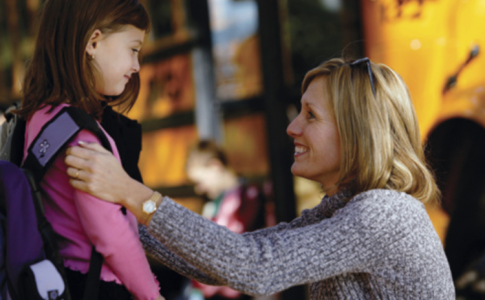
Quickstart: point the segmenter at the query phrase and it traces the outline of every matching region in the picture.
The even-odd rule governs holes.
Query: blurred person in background
[[[186,170],[188,177],[194,184],[195,192],[209,200],[204,206],[202,215],[218,224],[226,227],[237,234],[265,227],[265,198],[261,188],[255,184],[248,184],[229,167],[226,155],[222,149],[212,140],[200,140],[189,153],[186,165]],[[216,300],[227,299],[251,299],[251,297],[225,286],[212,286],[194,282],[196,288],[200,289],[206,299]]]
[[[67,150],[66,162],[73,186],[110,202],[120,203],[135,214],[140,222],[146,225],[139,230],[146,250],[174,270],[203,283],[214,285],[226,285],[249,295],[269,295],[297,285],[310,284],[309,299],[455,299],[455,291],[449,265],[440,240],[422,203],[438,201],[440,194],[432,173],[426,164],[416,115],[407,86],[397,73],[383,64],[375,64],[366,58],[352,61],[337,58],[325,62],[307,73],[303,81],[300,113],[287,128],[288,135],[294,139],[295,149],[291,173],[320,183],[326,194],[320,204],[290,222],[242,234],[237,234],[177,204],[168,197],[157,196],[150,210],[144,209],[156,192],[128,177],[110,153],[96,143],[82,143]]]

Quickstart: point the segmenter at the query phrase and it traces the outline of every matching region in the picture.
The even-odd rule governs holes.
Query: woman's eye
[[[137,49],[133,49],[132,50],[134,53],[138,53],[140,51]]]
[[[308,119],[312,119],[315,118],[315,114],[314,116],[313,112],[309,111],[308,110],[307,115]]]

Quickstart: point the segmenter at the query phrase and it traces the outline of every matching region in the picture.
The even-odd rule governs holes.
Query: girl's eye
[[[137,49],[133,49],[132,50],[134,53],[138,53],[140,51]]]

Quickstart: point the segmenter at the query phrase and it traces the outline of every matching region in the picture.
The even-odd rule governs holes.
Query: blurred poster
[[[435,2],[438,0],[386,0],[379,3],[380,7],[379,9],[380,11],[381,21],[388,22],[397,21],[400,19],[417,19],[421,17],[423,12],[425,2]]]
[[[141,122],[148,120],[161,120],[180,112],[194,111],[195,91],[192,73],[192,63],[190,54],[178,54],[157,62],[142,64],[140,71],[140,92],[136,102],[128,116]],[[188,126],[176,126],[172,128],[165,128],[143,133],[142,151],[140,157],[139,166],[146,184],[151,187],[174,186],[185,184],[186,180],[185,169],[186,151],[197,139],[197,133],[194,125]]]
[[[195,126],[186,126],[164,129],[152,132],[144,133],[142,140],[142,151],[140,157],[139,166],[142,171],[143,177],[145,184],[151,187],[158,187],[177,186],[186,184],[187,180],[185,170],[185,164],[188,153],[188,149],[196,142],[198,138]]]
[[[228,100],[237,100],[244,99],[260,95],[263,89],[259,45],[257,33],[258,29],[258,12],[257,3],[253,0],[209,0],[209,6],[212,32],[213,50],[216,78],[216,90],[217,98],[223,101]]]
[[[192,63],[190,54],[179,54],[158,62],[150,63],[142,65],[140,72],[141,85],[138,99],[129,116],[140,121],[148,119],[161,118],[166,117],[178,112],[185,111],[190,111],[194,109],[195,97],[195,91],[192,73]]]
[[[144,0],[144,2],[150,15],[152,29],[150,33],[153,39],[155,40],[168,37],[175,37],[186,32],[187,30],[187,21],[184,0],[171,0],[167,1],[153,0]]]
[[[15,1],[10,0],[6,1],[0,1],[0,99],[0,110],[4,109],[22,97],[22,83],[26,66],[25,62],[32,57],[35,43],[36,17],[40,4],[40,0],[17,0]]]
[[[263,113],[258,113],[236,118],[227,119],[224,123],[224,148],[226,151],[229,164],[237,174],[247,177],[262,176],[269,174],[269,163],[267,157],[267,148],[266,127],[265,118]]]

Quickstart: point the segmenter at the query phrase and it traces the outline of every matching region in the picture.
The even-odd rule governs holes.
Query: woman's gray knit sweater
[[[147,230],[145,226],[140,226],[140,236],[147,252],[181,274],[211,285],[226,285],[251,295],[272,294],[295,285],[310,283],[310,299],[455,299],[455,293],[449,266],[440,241],[421,202],[406,194],[388,190],[372,190],[357,195],[346,203],[337,196],[324,197],[321,203],[313,209],[303,211],[302,216],[289,223],[282,223],[273,227],[242,234],[236,234],[182,207],[166,197],[155,214]]]

